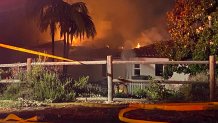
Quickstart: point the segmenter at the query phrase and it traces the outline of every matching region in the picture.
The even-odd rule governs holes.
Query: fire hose
[[[124,114],[131,111],[140,109],[149,110],[157,110],[174,111],[195,111],[212,110],[217,110],[218,108],[218,102],[207,102],[205,103],[174,103],[156,104],[129,104],[129,107],[124,109],[120,110],[119,115],[119,119],[124,122],[131,123],[162,123],[166,123],[168,122],[151,121],[140,120],[128,118],[124,116]]]

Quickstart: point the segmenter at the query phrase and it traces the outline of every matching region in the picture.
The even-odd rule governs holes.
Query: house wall
[[[127,66],[129,65],[121,64],[116,64],[114,65],[113,66],[113,77],[114,79],[121,78],[125,78],[125,80],[128,76],[126,75],[128,75],[128,71],[126,66]]]
[[[105,65],[81,65],[77,66],[69,66],[68,69],[68,74],[69,74],[75,79],[77,79],[82,76],[89,76],[89,80],[92,81],[97,81],[102,80],[106,78],[106,67]],[[126,72],[126,65],[121,64],[119,65],[113,65],[113,78],[126,78],[127,73]],[[104,66],[105,68],[103,68]]]
[[[69,66],[68,69],[68,74],[70,74],[74,79],[78,79],[80,77],[85,76],[89,76],[89,80],[92,81],[96,81],[100,80],[104,78],[102,72],[102,65],[80,65],[78,66]]]
[[[68,73],[73,77],[76,79],[77,79],[82,76],[88,76],[90,77],[90,81],[97,81],[101,80],[106,79],[106,65],[80,65],[78,66],[69,66],[68,69]],[[113,65],[113,77],[114,79],[121,78],[128,79],[132,79],[132,76],[134,76],[134,64],[117,64]],[[161,76],[155,76],[155,64],[141,64],[140,67],[141,74],[139,75],[149,75],[158,80],[163,79]],[[184,81],[187,80],[189,75],[185,74],[179,74],[174,72],[173,76],[169,79],[172,80],[180,80]],[[130,60],[135,60],[154,61],[169,61],[169,59],[167,58],[135,58]]]
[[[145,76],[149,75],[151,76],[155,79],[162,79],[162,77],[160,76],[155,76],[155,64],[140,64],[140,75],[147,75]],[[147,61],[149,62],[152,61],[150,62],[155,61],[169,61],[169,59],[167,58],[132,58],[131,60],[135,61],[133,60]],[[129,72],[129,76],[131,77],[134,76],[134,63],[133,65],[129,65],[129,66],[131,70],[131,72]]]

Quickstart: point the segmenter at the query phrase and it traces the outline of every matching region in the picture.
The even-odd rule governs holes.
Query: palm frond
[[[88,9],[85,3],[83,2],[78,2],[71,4],[71,8],[72,8],[79,12],[83,13],[88,14]]]

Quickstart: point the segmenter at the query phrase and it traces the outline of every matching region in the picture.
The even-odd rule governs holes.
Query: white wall
[[[155,76],[155,64],[140,64],[140,69],[141,67],[140,72],[140,74],[143,75],[149,75],[153,77],[155,79],[161,79],[163,78],[159,76]],[[155,61],[169,61],[169,59],[167,58],[132,58],[131,60],[135,61],[134,60],[146,61],[150,62]],[[129,67],[131,67],[131,72],[129,72],[129,76],[134,76],[134,65],[130,65]]]
[[[127,68],[129,67],[125,67],[129,65],[124,64],[116,64],[114,65],[113,66],[113,78],[115,78],[116,79],[121,77],[122,78],[126,78],[124,79],[128,78],[128,69]]]
[[[104,66],[102,65],[82,65],[78,66],[69,66],[68,69],[68,73],[71,74],[76,80],[78,77],[85,76],[90,76],[90,80],[93,81],[97,81],[106,78],[106,76],[103,76],[103,72],[104,73],[107,71],[103,71],[102,67]],[[113,78],[116,79],[120,77],[126,79],[131,79],[134,74],[134,65],[132,64],[117,64],[113,65]],[[155,76],[155,64],[141,64],[141,75],[149,75],[153,77],[155,79],[159,79],[157,80],[163,79],[163,78],[159,76]],[[173,76],[168,80],[186,81],[187,80],[189,75],[187,74],[179,74],[174,72]],[[152,61],[169,61],[169,59],[167,58],[134,58],[130,60],[135,60]]]

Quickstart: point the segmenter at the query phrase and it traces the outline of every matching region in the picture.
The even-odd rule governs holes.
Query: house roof
[[[155,44],[149,44],[151,45],[144,46],[142,47],[129,50],[116,49],[106,48],[108,47],[100,48],[96,48],[81,46],[72,46],[70,49],[69,58],[75,60],[81,61],[90,60],[99,60],[106,59],[106,56],[111,55],[112,55],[114,59],[121,59],[125,53],[127,51],[132,53],[133,55],[131,56],[135,57],[139,57],[156,58],[161,58],[161,57],[157,52],[155,48]],[[54,53],[60,56],[63,56],[63,42],[59,41],[58,40],[55,44],[56,49],[54,49],[59,51],[56,53]],[[48,53],[51,52],[51,43],[46,43],[48,44],[44,44],[37,47],[36,49],[40,49],[41,50],[43,49],[47,51]],[[168,43],[167,41],[166,43]]]
[[[104,48],[97,48],[81,47],[72,47],[70,50],[70,58],[77,60],[95,60],[106,59],[106,56],[111,55],[115,58],[120,58],[120,55],[121,51],[117,49]]]
[[[167,41],[163,41],[148,45],[138,48],[133,49],[136,55],[136,57],[144,57],[157,58],[161,58],[166,56],[162,56],[158,53],[157,49],[157,45],[168,45],[166,46],[171,47],[173,45],[173,41],[171,40]]]
[[[153,44],[152,44],[138,48],[135,48],[133,49],[135,53],[136,57],[160,57],[157,52],[155,48],[155,45]]]
[[[106,59],[106,56],[111,55],[115,58],[120,58],[120,56],[121,50],[117,49],[111,49],[106,47],[102,48],[95,48],[83,46],[71,46],[70,48],[69,57],[70,59],[82,61],[89,60],[95,60]],[[55,54],[59,56],[63,56],[63,42],[61,41],[56,41],[55,44]],[[33,48],[39,51],[46,51],[47,53],[51,53],[51,43],[47,43]]]

